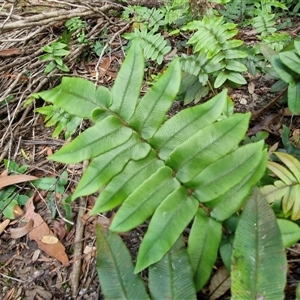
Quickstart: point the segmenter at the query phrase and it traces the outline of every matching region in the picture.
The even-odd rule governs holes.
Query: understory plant
[[[206,16],[200,21],[192,21],[182,28],[182,30],[196,31],[186,43],[193,46],[193,55],[182,55],[181,60],[182,70],[188,74],[182,87],[180,93],[195,91],[194,95],[188,98],[198,101],[208,93],[209,89],[218,88],[227,83],[241,85],[247,83],[242,74],[247,70],[246,66],[240,61],[248,54],[238,49],[243,43],[243,41],[232,38],[238,33],[237,24],[224,22],[223,17],[211,16]],[[185,100],[186,103],[190,102]]]
[[[111,90],[103,86],[96,87],[92,82],[79,78],[63,78],[62,83],[53,89],[35,94],[35,98],[40,97],[72,115],[93,121],[93,125],[49,158],[67,164],[90,160],[89,164],[72,196],[72,200],[101,191],[90,214],[107,212],[119,207],[108,230],[97,228],[98,252],[97,263],[102,292],[107,299],[165,299],[196,299],[196,293],[202,289],[210,278],[219,253],[232,279],[231,290],[233,299],[245,299],[246,295],[253,299],[282,299],[285,282],[286,263],[280,228],[269,204],[258,190],[253,188],[266,171],[267,153],[262,141],[240,146],[248,127],[250,114],[228,113],[229,102],[226,89],[204,104],[188,108],[169,118],[168,112],[175,99],[181,83],[181,68],[179,59],[174,60],[143,97],[140,96],[144,70],[144,58],[139,43],[133,43]],[[130,255],[115,232],[126,232],[134,229],[149,220],[149,224],[139,248],[135,265],[131,261]],[[149,268],[149,296],[138,273]],[[267,279],[271,273],[274,284],[270,286]],[[187,227],[190,232],[183,240]]]
[[[290,48],[277,54],[272,56],[271,62],[273,67],[278,75],[280,79],[273,87],[273,90],[282,89],[287,88],[287,94],[288,106],[290,110],[293,114],[298,114],[300,111],[300,42],[299,38],[295,40]]]

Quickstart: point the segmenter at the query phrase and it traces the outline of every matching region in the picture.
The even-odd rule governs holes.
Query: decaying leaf
[[[20,49],[18,48],[10,48],[6,49],[0,50],[0,57],[8,57],[18,55],[20,53]]]
[[[219,298],[220,297],[228,291],[231,285],[231,279],[229,274],[225,266],[221,266],[213,276],[210,282],[209,288],[210,294],[210,300],[214,300]]]
[[[58,238],[53,235],[46,235],[42,237],[41,241],[45,244],[54,244],[58,243]]]
[[[7,186],[19,183],[24,182],[30,181],[38,179],[37,177],[28,175],[24,175],[20,174],[22,175],[16,175],[4,176],[0,176],[0,189],[1,189]]]
[[[7,226],[9,225],[10,221],[11,220],[7,219],[5,220],[1,223],[0,224],[0,234],[4,231]]]
[[[16,239],[26,235],[32,230],[34,223],[35,222],[31,219],[30,219],[25,226],[17,228],[12,228],[10,229],[11,237],[14,239]]]
[[[34,225],[32,229],[29,233],[29,237],[31,240],[35,240],[38,245],[39,249],[43,251],[49,255],[55,258],[64,264],[68,263],[68,257],[65,252],[65,247],[58,241],[54,244],[47,244],[42,242],[43,237],[46,236],[54,235],[52,231],[44,221],[40,215],[34,212],[35,208],[33,202],[33,197],[31,197],[26,204],[25,209],[26,207],[26,212],[24,218],[28,220],[32,219],[34,221]]]

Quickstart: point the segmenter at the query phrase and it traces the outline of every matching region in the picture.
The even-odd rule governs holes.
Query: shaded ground
[[[41,191],[28,184],[17,184],[16,194],[35,193],[32,203],[37,214],[57,237],[64,247],[69,262],[60,263],[61,255],[52,256],[41,250],[37,242],[27,233],[20,237],[12,237],[12,229],[23,227],[21,217],[10,221],[0,232],[0,296],[5,299],[95,299],[101,297],[95,265],[95,225],[101,223],[104,227],[109,225],[110,214],[90,218],[88,213],[96,198],[92,196],[71,203],[72,221],[68,229],[62,202],[74,190],[85,166],[81,164],[64,166],[47,160],[47,156],[59,149],[65,143],[64,139],[51,139],[53,128],[45,128],[43,116],[34,112],[35,108],[45,105],[42,101],[34,102],[25,108],[24,103],[32,93],[56,86],[65,74],[56,70],[45,76],[44,71],[46,63],[37,59],[42,53],[41,47],[51,43],[61,36],[65,20],[72,16],[80,16],[87,21],[86,38],[93,42],[99,41],[109,46],[110,51],[100,57],[93,52],[90,45],[79,44],[75,37],[71,43],[71,53],[64,61],[71,71],[68,75],[82,77],[107,86],[112,85],[124,58],[123,46],[127,43],[120,36],[131,26],[114,15],[122,8],[111,3],[105,5],[87,1],[62,2],[38,1],[26,2],[21,1],[16,5],[6,2],[0,11],[0,108],[0,173],[6,171],[2,160],[6,159],[28,166],[26,173],[40,178],[45,177],[59,178],[65,170],[68,174],[68,183],[63,194],[57,194],[52,191]],[[276,100],[270,108],[266,106],[277,97],[269,91],[273,81],[260,75],[254,78],[248,75],[248,85],[235,90],[230,90],[230,96],[234,101],[236,110],[242,112],[251,111],[253,115],[251,135],[262,130],[270,132],[269,143],[271,147],[280,141],[281,128],[283,123],[287,124],[297,136],[296,128],[300,128],[299,117],[291,118]],[[287,296],[292,295],[299,278],[299,251],[295,248],[288,251],[290,260],[288,277]],[[134,257],[143,234],[143,226],[136,230],[122,236]],[[176,102],[170,114],[178,112],[183,106],[181,102]],[[254,41],[255,35],[245,35],[239,37]],[[0,225],[7,219],[0,213]],[[29,209],[21,207],[20,215]],[[83,123],[80,130],[86,128],[89,124]],[[48,199],[53,199],[52,205]],[[55,213],[53,218],[53,204]]]

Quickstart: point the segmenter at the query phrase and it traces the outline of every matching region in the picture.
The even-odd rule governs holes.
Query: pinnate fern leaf
[[[145,58],[157,61],[158,64],[161,64],[165,55],[169,52],[170,52],[171,48],[170,46],[167,46],[167,42],[165,41],[163,36],[159,33],[155,33],[155,31],[153,30],[149,31],[145,28],[141,30],[136,29],[133,33],[124,34],[124,38],[131,40],[137,40],[143,50],[143,51]]]
[[[209,18],[205,16],[202,21],[193,21],[184,26],[182,30],[196,30],[196,31],[187,43],[193,45],[193,52],[199,55],[195,62],[191,64],[190,60],[183,56],[182,61],[183,70],[194,75],[199,68],[199,81],[204,84],[207,83],[200,80],[200,74],[204,73],[211,74],[215,78],[214,87],[217,88],[223,85],[227,80],[239,84],[245,84],[246,82],[244,78],[241,74],[247,70],[246,66],[240,62],[236,61],[237,59],[246,57],[248,55],[244,52],[235,49],[243,44],[243,41],[232,38],[239,32],[235,28],[237,25],[233,23],[225,23],[222,17],[211,16]],[[196,67],[196,71],[193,67],[194,64]]]
[[[291,215],[291,220],[296,220],[300,219],[300,163],[297,159],[290,155],[286,153],[276,152],[275,154],[281,161],[285,166],[275,162],[269,161],[267,167],[280,179],[275,181],[273,185],[267,185],[261,188],[261,191],[268,201],[268,202],[272,203],[278,200],[282,200],[282,209],[284,214]]]
[[[112,231],[128,231],[151,217],[150,223],[139,250],[135,272],[138,272],[160,260],[172,247],[183,231],[196,215],[201,202],[209,205],[218,220],[225,220],[242,205],[256,182],[263,175],[265,163],[267,159],[262,143],[255,143],[239,148],[238,144],[246,133],[249,114],[222,115],[227,103],[227,91],[225,90],[206,103],[183,110],[175,116],[167,120],[166,115],[179,89],[181,77],[179,60],[175,59],[157,82],[141,99],[133,80],[141,81],[137,79],[139,72],[133,72],[130,68],[144,68],[141,63],[142,51],[138,44],[134,43],[127,56],[118,76],[111,92],[88,84],[91,93],[100,99],[91,100],[86,88],[87,102],[92,103],[89,107],[89,116],[96,123],[53,155],[52,160],[69,163],[90,159],[90,165],[80,181],[72,199],[101,190],[92,212],[93,214],[106,211],[121,205],[111,225]],[[49,97],[51,101],[68,112],[75,110],[72,103],[73,95],[81,95],[76,98],[84,108],[85,97],[73,84],[73,89],[64,87],[65,82],[72,85],[72,79],[62,82],[62,86],[41,94],[46,101]],[[87,81],[73,77],[74,82],[81,86]],[[64,91],[64,97],[57,96],[57,91]],[[125,73],[132,77],[126,82]],[[232,204],[233,209],[225,205]],[[98,90],[103,91],[103,96]]]

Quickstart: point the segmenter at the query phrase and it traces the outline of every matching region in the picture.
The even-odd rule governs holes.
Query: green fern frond
[[[261,191],[265,196],[269,203],[273,203],[277,200],[282,200],[282,207],[283,213],[287,215],[291,215],[291,220],[296,220],[300,219],[300,162],[295,158],[289,154],[280,152],[276,152],[275,154],[282,162],[285,166],[269,161],[267,167],[280,179],[276,181],[275,180],[274,185],[268,185],[261,188]]]
[[[78,127],[81,123],[83,119],[74,115],[72,115],[66,112],[58,107],[53,105],[48,105],[50,106],[46,106],[39,108],[38,107],[35,111],[42,114],[46,116],[45,119],[46,123],[45,126],[47,127],[56,126],[55,130],[53,131],[52,136],[54,138],[58,137],[63,130],[65,132],[64,137],[67,140],[71,135],[75,133]]]
[[[214,87],[217,88],[224,84],[227,80],[239,84],[245,84],[246,82],[241,74],[247,70],[246,66],[242,63],[237,61],[238,59],[247,57],[247,53],[237,50],[236,49],[243,44],[243,41],[235,39],[231,39],[239,32],[235,28],[237,25],[233,23],[225,23],[222,17],[211,16],[210,18],[205,16],[202,21],[193,21],[183,27],[183,30],[196,30],[196,31],[187,43],[193,45],[193,52],[199,55],[197,61],[200,62],[203,69],[207,74],[212,74],[215,78]],[[187,63],[184,63],[185,71],[195,75],[196,72],[191,73],[191,69]],[[182,61],[188,61],[185,57]],[[204,63],[204,59],[206,59],[205,65]]]
[[[199,232],[198,215],[199,206],[209,205],[214,220],[205,222],[209,228],[213,222],[217,224],[218,229],[214,237],[209,240],[213,243],[211,257],[216,257],[222,228],[221,222],[229,217],[243,205],[252,188],[264,173],[268,156],[263,147],[262,141],[239,147],[248,127],[250,114],[234,114],[227,117],[223,115],[227,101],[227,94],[225,90],[206,103],[188,108],[167,119],[166,116],[179,90],[181,79],[181,69],[179,59],[174,59],[168,68],[141,99],[140,92],[144,68],[142,51],[138,43],[134,43],[127,56],[111,91],[103,87],[97,87],[80,78],[64,78],[61,85],[49,91],[38,93],[35,97],[40,96],[70,113],[83,114],[82,107],[86,108],[84,115],[90,114],[95,124],[82,133],[70,143],[50,157],[55,161],[73,163],[88,159],[90,162],[71,199],[101,191],[92,211],[93,214],[109,210],[120,205],[109,230],[120,232],[130,230],[151,218],[148,228],[139,250],[135,271],[137,273],[162,259],[175,243],[190,222],[195,224],[190,242],[192,249],[198,244],[198,237],[211,231]],[[213,261],[202,260],[201,257],[208,247],[204,247],[201,252],[189,251],[190,260],[198,262],[198,271],[203,275],[195,277],[197,290],[201,289],[208,279],[213,267]],[[83,87],[89,87],[90,91],[82,92]],[[75,94],[76,107],[73,103]]]
[[[124,37],[129,40],[137,40],[139,43],[143,51],[145,58],[157,61],[158,64],[161,64],[165,55],[169,52],[170,52],[171,48],[170,46],[167,46],[167,43],[163,36],[159,33],[154,33],[154,31],[153,30],[149,31],[146,29],[141,29],[143,30],[134,29],[136,30],[132,33],[124,34]]]
[[[262,11],[258,16],[253,18],[253,27],[256,29],[257,33],[261,34],[261,36],[265,36],[272,33],[276,32],[276,28],[274,27],[275,23],[274,19],[275,15],[276,14],[271,14],[264,11]]]

